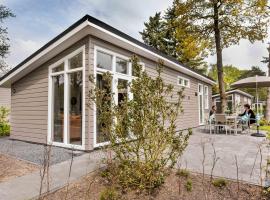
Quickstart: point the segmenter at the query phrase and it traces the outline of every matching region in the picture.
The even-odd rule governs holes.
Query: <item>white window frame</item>
[[[209,87],[206,85],[204,85],[204,92],[203,90],[204,94],[204,107],[205,109],[209,109]]]
[[[185,78],[181,76],[177,76],[177,85],[184,87],[190,88],[190,80],[187,78]],[[183,82],[181,85],[179,82],[180,79],[184,80],[183,81]],[[184,81],[187,81],[188,83],[187,87],[184,83]]]
[[[126,56],[124,56],[115,52],[96,45],[94,45],[94,72],[95,82],[96,80],[96,74],[101,74],[106,72],[110,72],[112,75],[112,89],[115,94],[116,94],[118,81],[119,77],[121,79],[127,80],[129,83],[136,77],[132,76],[132,63],[130,62],[130,58]],[[97,67],[97,52],[100,51],[108,54],[112,56],[112,70],[103,69]],[[97,143],[97,132],[96,121],[97,123],[96,114],[96,105],[94,105],[93,108],[93,124],[93,144],[94,148],[100,147],[109,144],[109,141],[100,143]],[[128,74],[124,74],[117,72],[116,71],[116,57],[126,60],[127,60],[128,64]],[[132,100],[133,97],[128,88],[128,98]],[[138,64],[142,65],[142,70],[145,70],[145,64],[141,62]],[[114,97],[114,101],[118,103],[118,96],[116,95]]]
[[[85,45],[82,46],[66,56],[62,58],[53,64],[49,66],[49,71],[48,78],[49,76],[48,91],[48,124],[47,143],[56,146],[76,149],[81,150],[85,150],[86,146],[85,145]],[[68,118],[69,112],[68,101],[69,97],[68,78],[68,74],[72,73],[73,72],[77,72],[79,71],[83,72],[82,73],[82,113],[82,143],[81,145],[73,144],[68,144],[68,123],[69,119]],[[52,113],[53,115],[52,108],[53,108],[52,85],[53,85],[52,81],[52,77],[63,74],[64,74],[64,134],[63,143],[59,142],[55,142],[51,140],[53,139],[52,135],[52,126],[53,120]],[[68,69],[68,60],[76,55],[80,53],[81,51],[82,53],[82,67],[73,69]],[[52,72],[52,69],[56,67],[62,63],[64,63],[64,71],[58,72]]]
[[[203,84],[199,83],[198,84],[198,107],[199,121],[199,125],[204,125],[205,122],[204,121],[205,117],[204,119],[205,116],[204,109],[204,88]],[[200,120],[200,95],[202,95],[202,110],[203,108],[202,113],[202,123]],[[201,87],[202,89],[201,93],[199,89]]]

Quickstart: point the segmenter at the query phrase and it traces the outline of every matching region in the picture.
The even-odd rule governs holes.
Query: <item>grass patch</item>
[[[105,188],[101,193],[100,196],[100,200],[118,200],[120,196],[119,195],[116,189],[112,187],[107,187],[109,188]]]
[[[223,178],[218,178],[214,180],[213,179],[212,185],[213,183],[213,186],[221,188],[225,187],[227,185],[227,181]]]
[[[192,180],[190,179],[188,179],[185,185],[186,190],[189,192],[193,191],[192,190]]]
[[[190,172],[188,170],[184,169],[178,169],[176,173],[177,176],[188,178],[190,176]]]
[[[265,131],[270,132],[270,126],[264,125],[266,126],[260,126],[259,129]],[[252,130],[257,130],[257,126],[252,126]]]

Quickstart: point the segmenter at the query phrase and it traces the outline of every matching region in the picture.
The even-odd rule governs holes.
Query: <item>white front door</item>
[[[203,97],[203,86],[202,84],[198,84],[198,99],[199,115],[199,125],[203,125],[204,123],[204,109],[202,108],[204,108],[203,104],[204,106]]]

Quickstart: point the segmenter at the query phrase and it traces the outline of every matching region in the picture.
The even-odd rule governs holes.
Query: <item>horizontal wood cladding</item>
[[[210,109],[212,104],[211,93],[212,89],[210,85],[198,79],[196,79],[180,72],[172,69],[168,67],[164,66],[163,70],[162,75],[163,80],[168,84],[172,84],[174,87],[174,94],[176,95],[177,91],[181,90],[182,86],[178,85],[178,76],[186,78],[190,80],[190,87],[186,87],[183,93],[185,96],[182,101],[183,112],[179,114],[177,121],[177,130],[181,130],[185,129],[199,126],[199,118],[198,85],[199,83],[205,85],[203,86],[208,86],[209,96],[208,95],[209,103],[209,107]],[[90,66],[89,73],[93,75],[94,63],[94,47],[95,45],[114,52],[127,57],[131,57],[134,53],[118,47],[114,45],[110,44],[95,37],[90,37],[89,60],[89,68]],[[157,63],[151,60],[147,59],[143,57],[139,57],[140,61],[145,64],[145,69],[148,74],[153,77],[157,77],[156,66],[157,68]],[[92,134],[92,138],[88,141],[93,145],[94,131],[94,120],[93,111],[89,109],[89,124],[88,122],[90,137]],[[204,109],[205,117],[209,116],[209,109]]]
[[[41,66],[40,66],[13,84],[12,83],[11,110],[11,116],[10,120],[11,124],[11,138],[33,142],[42,143],[46,143],[48,122],[48,75],[49,71],[48,70],[49,66],[69,54],[83,45],[88,46],[89,38],[87,37],[78,42]],[[88,62],[88,53],[85,58],[86,65]],[[88,52],[86,48],[86,53]]]
[[[0,88],[0,107],[2,106],[6,107],[10,107],[11,101],[11,92],[10,88]]]

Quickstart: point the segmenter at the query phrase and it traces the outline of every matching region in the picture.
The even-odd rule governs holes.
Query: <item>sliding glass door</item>
[[[50,122],[50,141],[61,146],[75,146],[82,147],[83,143],[84,111],[83,112],[84,106],[83,100],[84,96],[83,84],[84,83],[83,58],[83,49],[76,51],[64,58],[56,64],[50,68],[50,87],[51,95],[49,98],[51,99],[50,104],[51,107],[49,116]]]

